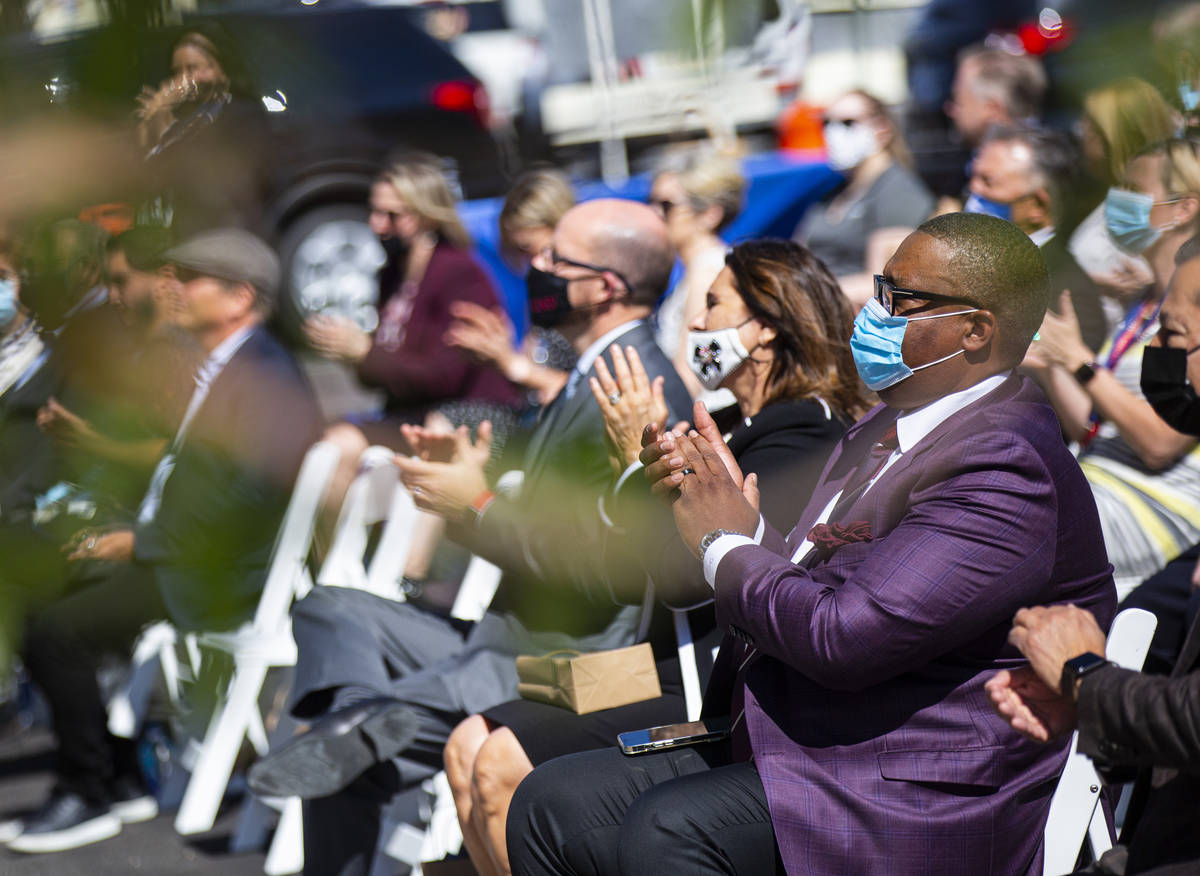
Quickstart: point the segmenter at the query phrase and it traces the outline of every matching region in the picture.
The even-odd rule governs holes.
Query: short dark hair
[[[148,273],[157,271],[166,264],[164,253],[174,244],[170,230],[157,226],[147,226],[134,227],[108,240],[106,250],[109,255],[118,252],[123,253],[131,268],[135,270]]]
[[[962,295],[995,314],[1002,326],[1001,338],[1006,342],[1010,354],[1021,356],[1043,321],[1050,298],[1049,272],[1039,249],[1015,224],[983,214],[949,213],[932,218],[917,228],[917,233],[923,233],[947,244],[951,251],[950,270],[963,281]]]
[[[1078,180],[1081,163],[1079,150],[1073,138],[1065,132],[1036,128],[1025,125],[999,125],[991,128],[983,138],[981,147],[993,142],[1006,143],[1014,142],[1023,144],[1030,149],[1032,156],[1032,169],[1040,186],[1045,187],[1050,195],[1052,212],[1056,221],[1060,219],[1066,197],[1073,191]]]

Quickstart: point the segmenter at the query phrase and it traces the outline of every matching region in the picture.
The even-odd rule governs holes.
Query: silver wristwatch
[[[698,547],[698,554],[702,562],[709,547],[720,537],[726,535],[744,535],[741,533],[724,529],[715,529],[705,534],[701,540]]]

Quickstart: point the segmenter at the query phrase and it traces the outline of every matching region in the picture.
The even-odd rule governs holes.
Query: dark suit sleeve
[[[1200,672],[1192,672],[1177,678],[1154,676],[1112,666],[1088,675],[1081,684],[1079,694],[1079,750],[1106,765],[1147,767],[1154,766],[1176,768],[1193,775],[1200,774]]]
[[[607,600],[641,602],[646,578],[642,566],[612,552],[601,516],[601,500],[615,479],[605,444],[604,422],[585,382],[577,390],[584,395],[585,412],[566,434],[555,435],[545,446],[549,461],[533,492],[527,486],[518,502],[497,498],[475,526],[457,527],[451,533],[455,540],[512,574],[549,582],[568,582],[573,588]],[[643,326],[633,338],[618,340],[623,344],[641,338],[636,345],[650,378],[663,374],[667,379],[664,393],[672,422],[684,416],[690,398],[668,360],[654,345],[651,334]]]
[[[450,304],[455,300],[469,301],[488,308],[497,307],[497,298],[487,278],[479,267],[464,254],[456,254],[440,264],[436,275],[429,277],[427,288],[422,289],[420,306],[407,328],[405,341],[397,350],[389,350],[375,343],[358,367],[358,375],[364,383],[384,389],[394,404],[422,404],[463,396],[473,370],[480,367],[467,359],[463,352],[448,345],[442,340],[451,323]]]
[[[744,630],[759,650],[776,658],[824,686],[844,690],[859,690],[910,671],[1008,621],[1019,606],[1045,601],[1045,583],[1051,579],[1059,514],[1087,513],[1086,508],[1059,507],[1052,477],[1034,448],[1010,433],[984,429],[946,450],[934,473],[917,483],[895,528],[875,541],[844,546],[840,564],[849,575],[836,587],[823,586],[808,570],[761,546],[737,546],[724,557],[716,572],[717,621]]]

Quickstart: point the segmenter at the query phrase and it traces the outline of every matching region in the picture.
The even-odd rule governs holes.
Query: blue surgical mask
[[[0,328],[9,326],[16,318],[19,312],[19,305],[16,292],[16,284],[12,278],[2,278],[0,282]]]
[[[1183,109],[1188,112],[1195,112],[1200,105],[1200,89],[1197,89],[1192,82],[1183,82],[1178,87],[1178,92]]]
[[[1142,253],[1161,236],[1161,229],[1152,226],[1150,222],[1150,212],[1155,203],[1151,195],[1110,187],[1105,200],[1105,214],[1106,228],[1113,239],[1123,248],[1134,253]]]
[[[1007,221],[1011,221],[1011,204],[1001,202],[981,197],[972,192],[963,206],[963,212],[987,215]]]
[[[903,361],[902,344],[908,323],[976,312],[979,308],[971,308],[955,312],[908,317],[901,315],[890,315],[878,300],[871,299],[856,318],[850,343],[855,364],[861,378],[869,389],[877,392],[899,383],[918,371],[946,361],[965,352],[962,348],[935,361],[911,368]]]

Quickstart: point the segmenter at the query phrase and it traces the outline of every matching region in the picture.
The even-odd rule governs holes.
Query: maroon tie
[[[852,505],[861,496],[873,479],[881,470],[898,446],[897,430],[893,423],[870,449],[868,454],[847,480],[840,497],[828,519],[830,523],[839,522]]]

